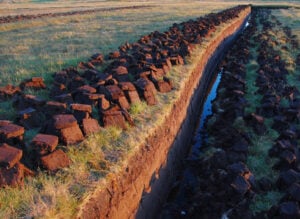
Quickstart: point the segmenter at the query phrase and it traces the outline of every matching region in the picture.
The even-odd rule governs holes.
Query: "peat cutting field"
[[[300,218],[300,95],[300,4],[296,2],[251,2],[191,1],[168,1],[161,3],[154,1],[120,1],[79,2],[53,1],[0,2],[0,218]],[[192,136],[197,126],[198,117],[205,112],[203,104],[216,75],[220,76],[215,98],[212,102],[211,115],[205,118],[200,137],[202,142],[199,152],[189,156],[193,141]]]

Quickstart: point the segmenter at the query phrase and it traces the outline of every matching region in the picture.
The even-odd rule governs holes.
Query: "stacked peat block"
[[[56,101],[47,101],[44,107],[44,112],[45,114],[48,118],[54,115],[58,114],[62,114],[66,113],[67,108],[67,104],[65,103],[60,102]]]
[[[24,167],[20,162],[21,159],[23,154],[22,150],[16,148],[9,145],[5,143],[4,143],[0,145],[0,187],[12,186],[15,187],[23,184],[24,174]]]
[[[0,120],[0,143],[1,141],[0,150],[0,187],[12,186],[15,187],[19,185],[23,185],[23,180],[25,176],[29,175],[33,175],[33,172],[26,167],[21,163],[21,159],[23,159],[23,152],[25,149],[25,145],[23,140],[25,131],[24,127],[14,124],[9,121],[5,120]]]
[[[87,119],[91,117],[92,110],[92,106],[87,104],[71,104],[70,106],[74,116],[77,120],[77,121],[81,123],[83,119]]]
[[[20,83],[20,87],[22,90],[27,89],[36,89],[34,90],[46,89],[46,86],[42,77],[33,77],[33,78],[26,80],[24,80],[24,81]]]
[[[100,120],[104,127],[113,126],[119,127],[123,129],[126,129],[126,126],[124,114],[123,112],[126,110],[122,110],[119,106],[115,105],[115,106],[109,108],[109,109],[101,111],[99,113]]]
[[[18,110],[23,110],[29,108],[33,108],[39,110],[39,111],[43,109],[41,108],[45,105],[46,101],[43,99],[34,95],[26,94],[21,94],[23,95],[16,96],[13,100],[13,106]]]
[[[119,86],[115,85],[109,85],[105,87],[107,89],[108,95],[108,99],[112,101],[111,102],[118,104],[121,108],[128,109],[130,108],[130,106],[127,99],[126,98],[124,93],[120,88]]]
[[[47,134],[51,134],[56,135],[58,136],[61,143],[65,145],[75,144],[81,142],[84,138],[81,130],[80,129],[76,119],[72,114],[57,114],[59,115],[54,115],[48,122],[45,127],[43,131]]]
[[[53,135],[41,134],[37,134],[33,139],[31,143],[31,147],[33,152],[35,156],[35,161],[37,165],[49,171],[53,172],[65,167],[69,166],[70,162],[70,161],[67,155],[60,149],[56,149],[59,140],[57,136]]]
[[[124,93],[126,97],[130,104],[139,103],[140,101],[140,99],[135,86],[130,82],[121,82],[118,84],[121,89]]]
[[[15,146],[19,148],[22,148],[24,145],[23,139],[25,130],[24,127],[14,124],[9,121],[0,120],[0,141]]]
[[[41,115],[36,109],[29,107],[27,108],[19,111],[17,116],[17,120],[19,124],[20,124],[27,129],[29,129],[36,128],[40,126],[41,119]]]
[[[155,105],[157,102],[155,97],[156,91],[154,84],[149,80],[144,78],[139,78],[135,83],[136,86],[139,93],[146,101],[148,105]]]
[[[101,128],[99,124],[98,120],[92,118],[91,114],[92,112],[92,106],[87,104],[71,104],[71,109],[73,113],[73,114],[79,123],[83,133],[86,136],[99,132]]]
[[[98,120],[91,118],[84,118],[82,121],[82,125],[81,123],[83,134],[86,136],[88,136],[95,133],[99,132],[101,129],[100,125],[99,124]]]
[[[10,98],[16,95],[21,93],[21,90],[19,86],[14,86],[10,84],[7,85],[3,87],[0,87],[0,98],[1,100],[5,100]]]
[[[279,136],[275,141],[272,147],[269,151],[269,157],[277,157],[277,163],[272,167],[281,173],[275,185],[271,185],[284,194],[280,201],[274,205],[266,212],[262,212],[262,217],[275,218],[300,218],[300,170],[299,165],[300,161],[298,139],[299,141],[299,129],[297,126],[299,123],[300,97],[298,88],[294,86],[290,86],[287,78],[288,72],[285,61],[280,58],[280,51],[276,51],[276,47],[279,43],[276,38],[273,39],[267,38],[272,32],[276,33],[276,26],[281,23],[275,17],[271,17],[267,11],[263,10],[259,12],[266,18],[259,21],[262,23],[263,31],[253,39],[260,44],[258,48],[258,56],[257,61],[259,64],[259,68],[257,72],[256,85],[259,87],[258,91],[262,96],[261,106],[257,108],[257,113],[262,116],[273,119],[273,123],[272,128],[278,132]],[[285,38],[291,48],[298,45],[295,45],[291,36],[291,29],[285,26],[284,30],[285,34]],[[281,102],[284,99],[288,101],[287,106]]]

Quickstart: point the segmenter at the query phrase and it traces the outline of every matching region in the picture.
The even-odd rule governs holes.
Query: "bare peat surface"
[[[118,10],[135,9],[139,9],[152,7],[154,6],[145,5],[143,6],[132,6],[122,7],[104,8],[92,9],[84,10],[80,10],[67,12],[47,13],[32,15],[24,15],[8,16],[0,17],[0,23],[10,23],[17,22],[25,20],[30,20],[42,18],[47,17],[57,17],[74,15],[85,14],[93,13],[98,12],[114,11]]]
[[[272,218],[300,218],[300,155],[299,151],[300,129],[299,123],[300,101],[299,89],[295,84],[300,80],[298,71],[300,66],[299,41],[288,26],[284,26],[272,13],[272,8],[260,8],[252,8],[251,19],[248,27],[227,54],[219,67],[223,69],[221,81],[212,107],[213,115],[206,119],[204,126],[208,136],[202,140],[204,144],[197,158],[187,159],[183,179],[174,183],[174,190],[169,194],[169,199],[161,213],[161,218]],[[293,59],[294,69],[290,70],[287,56]]]

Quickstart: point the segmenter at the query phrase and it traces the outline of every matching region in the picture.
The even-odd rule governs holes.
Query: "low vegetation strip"
[[[105,8],[91,9],[80,10],[67,12],[47,13],[32,15],[20,15],[10,16],[0,17],[0,24],[3,23],[8,23],[17,22],[25,20],[29,20],[42,18],[47,17],[53,17],[68,16],[73,15],[86,14],[98,12],[103,12],[120,10],[129,9],[139,9],[152,7],[154,6],[145,5],[141,5],[139,6],[130,6]]]
[[[217,29],[221,33],[224,22],[234,20],[245,7],[237,7],[217,14],[210,15],[195,21],[175,25],[168,31],[164,33],[155,32],[141,38],[138,43],[122,45],[119,51],[111,53],[109,57],[110,61],[104,73],[99,72],[92,66],[103,62],[101,54],[94,55],[89,63],[81,63],[82,72],[74,68],[69,68],[56,73],[51,91],[51,97],[59,98],[47,102],[35,96],[21,93],[25,89],[42,89],[46,86],[42,78],[36,77],[24,81],[18,86],[9,85],[2,89],[2,98],[14,98],[14,106],[21,111],[16,124],[6,121],[2,121],[1,126],[3,141],[22,150],[24,155],[22,161],[38,172],[38,179],[26,179],[25,189],[29,189],[33,193],[24,195],[24,198],[33,198],[34,203],[25,201],[28,207],[25,211],[14,208],[14,214],[19,215],[50,215],[61,214],[62,207],[71,208],[64,215],[74,215],[74,208],[83,198],[89,188],[80,181],[79,167],[88,168],[91,172],[82,172],[87,176],[90,186],[99,183],[103,170],[112,168],[105,165],[119,162],[127,149],[120,145],[112,150],[108,146],[111,142],[101,142],[104,133],[112,136],[111,140],[120,143],[119,136],[127,136],[131,132],[122,132],[120,128],[110,132],[101,129],[102,135],[98,134],[77,147],[63,147],[63,145],[75,144],[83,140],[83,135],[99,132],[99,121],[105,126],[118,126],[123,129],[131,129],[125,122],[133,125],[134,120],[131,119],[126,109],[134,109],[128,104],[138,102],[141,97],[150,105],[161,104],[161,98],[171,98],[167,102],[174,98],[167,95],[154,95],[156,89],[162,93],[170,91],[174,85],[179,88],[182,75],[172,78],[174,83],[164,75],[173,74],[169,72],[171,66],[183,64],[185,57],[191,53],[190,49],[195,48],[195,44],[210,39]],[[3,164],[8,168],[9,174],[3,169],[4,178],[8,180],[11,173],[17,173],[13,177],[15,184],[11,184],[9,180],[4,181],[3,186],[22,184],[24,173],[30,176],[33,172],[21,165],[19,157],[22,152],[13,150],[4,144],[2,149],[11,155],[3,158]],[[37,127],[36,131],[42,133],[33,135],[30,145],[23,139],[24,129],[20,124],[34,131],[33,127]],[[42,113],[47,122],[41,128],[41,122],[36,120],[35,113]],[[48,192],[52,185],[66,198],[62,200],[55,191],[52,197]],[[79,156],[74,151],[81,152],[90,150],[93,146],[94,150],[89,152],[93,159],[86,156]],[[46,175],[36,169],[37,167],[45,169],[52,173],[56,172],[56,176]],[[20,198],[14,201],[20,206],[25,204]],[[18,190],[7,189],[7,192],[2,191],[3,198],[7,193]],[[83,158],[84,166],[78,166],[77,161]],[[37,203],[42,203],[47,206],[39,209]],[[1,202],[11,205],[9,201],[1,198]],[[75,176],[79,179],[74,181],[68,181]],[[70,167],[57,172],[57,170],[70,165]],[[32,191],[29,185],[34,187],[39,191]],[[60,147],[56,146],[58,141],[62,144]],[[3,216],[8,216],[9,212],[4,212]],[[101,161],[102,156],[106,158]],[[220,29],[215,28],[220,25]],[[52,209],[50,213],[48,207]]]

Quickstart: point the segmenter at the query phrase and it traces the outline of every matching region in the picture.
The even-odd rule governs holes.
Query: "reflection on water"
[[[217,74],[217,75],[212,83],[213,83],[207,95],[205,101],[203,105],[202,112],[200,117],[199,124],[194,136],[193,143],[189,157],[189,159],[196,159],[199,155],[201,146],[206,137],[206,134],[204,126],[205,121],[207,117],[213,114],[212,111],[212,102],[216,97],[217,93],[217,89],[219,85],[221,79],[222,73],[222,71]]]

